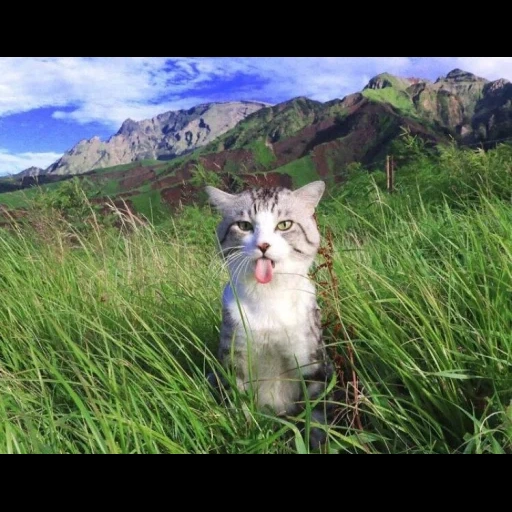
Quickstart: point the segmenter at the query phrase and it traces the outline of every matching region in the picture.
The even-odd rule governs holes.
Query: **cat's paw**
[[[315,427],[311,427],[309,434],[309,446],[311,451],[322,451],[322,448],[326,445],[327,439],[327,434],[325,430],[321,428]]]
[[[327,441],[328,434],[327,433],[327,429],[330,422],[328,417],[330,416],[327,405],[324,402],[323,407],[315,408],[311,413],[311,419],[313,424],[315,423],[324,426],[311,426],[309,432],[309,442],[310,450],[322,450]]]
[[[214,372],[207,373],[206,380],[210,386],[214,389],[218,389],[219,388],[221,383],[219,378],[218,377]]]

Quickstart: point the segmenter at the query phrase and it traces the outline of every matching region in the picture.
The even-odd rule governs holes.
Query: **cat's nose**
[[[262,252],[264,255],[266,251],[270,246],[270,244],[266,243],[262,243],[258,245],[258,247]]]

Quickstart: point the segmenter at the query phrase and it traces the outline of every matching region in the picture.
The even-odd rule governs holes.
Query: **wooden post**
[[[386,167],[387,187],[387,191],[391,194],[394,190],[394,160],[392,155],[391,157],[387,154],[386,161]]]
[[[391,190],[391,181],[390,162],[390,158],[388,154],[386,157],[386,169],[387,187],[387,191],[390,192]]]
[[[391,155],[390,173],[391,181],[391,187],[390,192],[393,193],[394,191],[394,184],[395,180],[394,179],[395,175],[394,170],[395,172],[395,167],[393,155]]]

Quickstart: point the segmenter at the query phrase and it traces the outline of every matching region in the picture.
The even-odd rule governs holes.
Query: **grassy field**
[[[32,229],[0,231],[0,452],[19,453],[307,453],[307,443],[294,422],[271,417],[255,411],[249,398],[235,393],[225,407],[215,403],[203,375],[214,366],[220,318],[220,294],[226,276],[217,256],[214,234],[217,217],[208,207],[192,206],[156,226],[120,216],[125,229],[105,228],[93,214],[79,229],[52,212],[39,211]],[[340,423],[329,430],[329,453],[512,453],[512,151],[506,147],[486,153],[447,149],[434,158],[410,146],[408,159],[400,163],[395,194],[384,191],[385,176],[354,170],[345,186],[330,190],[317,215],[325,244],[315,272],[326,327],[325,336],[331,353],[341,365],[339,384],[347,398],[339,402]],[[250,420],[241,411],[244,403],[250,412]],[[309,424],[307,413],[296,421]]]

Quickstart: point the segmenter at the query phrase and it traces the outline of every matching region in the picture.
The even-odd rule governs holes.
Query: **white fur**
[[[316,307],[314,284],[306,277],[311,260],[297,261],[289,257],[291,250],[288,244],[275,230],[275,217],[269,211],[257,213],[254,233],[248,232],[244,240],[244,254],[251,261],[246,267],[237,260],[230,264],[231,275],[235,278],[224,290],[223,304],[236,324],[234,339],[237,352],[245,354],[244,367],[239,369],[244,376],[238,384],[246,390],[252,383],[260,407],[269,406],[278,414],[286,413],[300,396],[302,384],[298,368],[308,364],[315,349],[314,341],[308,334],[312,307]],[[259,284],[254,277],[255,261],[263,255],[257,246],[262,243],[267,243],[271,246],[264,255],[274,261],[273,279],[267,284]]]

